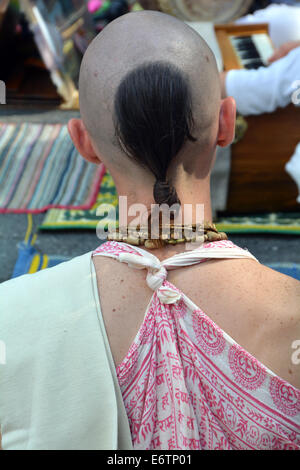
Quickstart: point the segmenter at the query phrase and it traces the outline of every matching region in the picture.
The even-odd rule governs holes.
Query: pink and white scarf
[[[161,262],[153,255],[139,248],[116,242],[107,242],[94,251],[93,256],[108,256],[137,269],[147,269],[147,284],[154,292],[146,311],[143,323],[125,358],[117,369],[117,375],[129,421],[134,449],[300,449],[300,391],[276,375],[245,350],[223,331],[196,305],[172,284],[167,281],[168,270],[201,263],[209,259],[242,258],[255,259],[249,252],[238,247],[228,240],[205,244],[195,250],[180,254]]]

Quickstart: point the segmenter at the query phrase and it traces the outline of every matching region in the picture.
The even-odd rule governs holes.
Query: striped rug
[[[35,124],[31,123],[15,124],[0,123],[0,213],[12,212],[17,213],[36,213],[52,208],[89,210],[96,201],[101,181],[105,171],[103,164],[97,165],[86,162],[78,153],[69,137],[66,125],[58,124]]]

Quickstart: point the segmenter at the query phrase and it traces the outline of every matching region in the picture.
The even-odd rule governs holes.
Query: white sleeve
[[[276,48],[288,41],[300,40],[300,7],[283,4],[272,4],[262,10],[257,10],[253,13],[241,18],[235,21],[238,24],[265,23],[269,23],[269,34],[273,43]]]
[[[275,62],[267,67],[262,67],[256,70],[245,70],[247,69],[229,71],[226,76],[226,95],[235,97],[238,112],[245,116],[250,115],[255,115],[273,111],[279,107],[286,107],[291,101],[293,92],[295,92],[295,82],[300,80],[300,46],[290,52],[287,56]]]

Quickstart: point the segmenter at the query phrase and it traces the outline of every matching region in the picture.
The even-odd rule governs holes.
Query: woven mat
[[[44,230],[75,229],[95,229],[100,226],[104,228],[107,226],[108,217],[105,214],[101,216],[97,215],[97,207],[101,204],[107,204],[112,205],[117,208],[118,204],[118,198],[115,186],[112,178],[107,171],[102,178],[100,189],[97,200],[93,207],[89,211],[77,210],[64,210],[52,209],[48,211],[39,229]],[[117,213],[116,212],[118,218],[118,211]]]
[[[15,124],[0,123],[0,213],[12,212],[17,213],[38,213],[54,207],[72,209],[90,209],[96,201],[102,177],[105,171],[103,164],[97,166],[86,162],[78,153],[70,139],[66,126],[61,124],[35,124],[31,123]]]

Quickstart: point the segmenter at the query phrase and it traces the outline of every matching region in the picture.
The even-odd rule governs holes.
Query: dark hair
[[[120,83],[115,96],[114,107],[114,122],[117,140],[122,150],[130,157],[134,159],[153,173],[156,179],[153,191],[154,199],[157,204],[180,204],[176,191],[167,180],[167,171],[172,160],[180,151],[186,140],[195,141],[191,133],[194,124],[192,112],[191,92],[188,79],[178,68],[171,64],[163,62],[144,63],[127,74]]]

